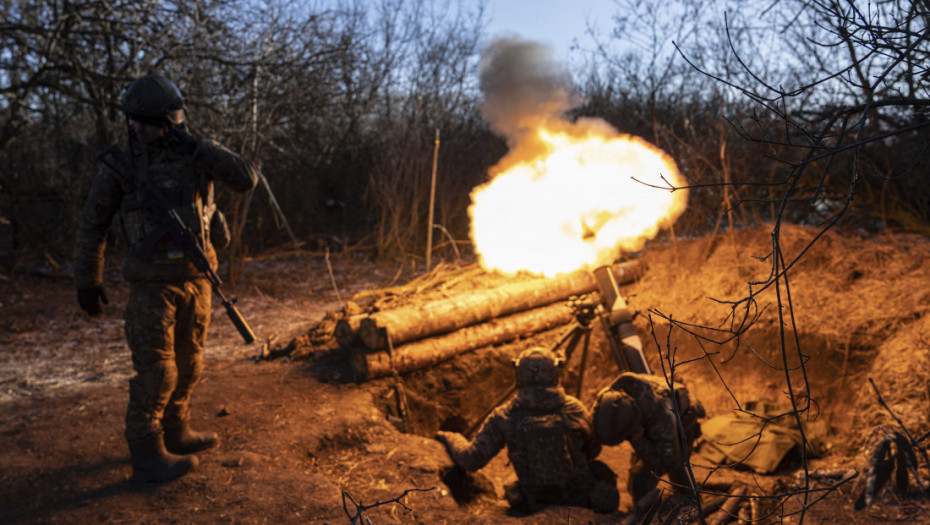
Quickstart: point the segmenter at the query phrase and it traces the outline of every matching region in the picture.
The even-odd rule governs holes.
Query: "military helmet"
[[[184,109],[184,100],[178,87],[169,79],[160,75],[147,75],[138,78],[130,84],[124,93],[121,100],[122,109],[132,119],[143,121],[150,121],[167,118],[172,118],[181,114],[179,110]]]
[[[519,387],[528,386],[534,386],[553,387],[559,384],[560,365],[561,361],[550,351],[542,347],[536,347],[524,350],[514,362],[516,382]]]
[[[612,389],[608,387],[599,394],[596,403],[593,416],[594,420],[594,430],[601,443],[608,445],[615,445],[629,438],[640,427],[640,411],[635,400],[625,391]]]

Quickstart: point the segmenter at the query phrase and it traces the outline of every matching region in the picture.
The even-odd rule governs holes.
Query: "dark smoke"
[[[551,121],[564,121],[563,114],[575,104],[575,98],[571,86],[571,78],[566,69],[554,59],[552,49],[536,42],[514,38],[503,38],[495,40],[483,53],[480,62],[480,85],[484,99],[480,111],[493,130],[507,138],[511,145],[518,144],[527,132]]]

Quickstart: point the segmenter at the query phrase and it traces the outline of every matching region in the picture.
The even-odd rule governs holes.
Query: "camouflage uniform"
[[[603,444],[614,445],[629,439],[635,452],[631,463],[629,485],[634,504],[642,500],[656,487],[661,476],[666,475],[674,487],[689,486],[684,460],[690,453],[693,441],[700,435],[699,418],[704,416],[704,411],[699,402],[691,400],[685,386],[675,383],[678,406],[687,439],[687,443],[683,447],[670,390],[664,380],[654,375],[626,372],[599,393],[594,410],[594,424],[597,436]]]
[[[517,475],[518,482],[505,490],[511,508],[532,513],[547,504],[572,505],[590,507],[602,512],[615,511],[619,502],[615,475],[604,464],[594,461],[600,450],[592,431],[590,414],[579,400],[566,394],[560,386],[538,385],[524,385],[519,388],[517,396],[494,410],[481,426],[472,443],[459,433],[439,432],[436,438],[444,443],[450,456],[455,464],[467,471],[476,471],[484,466],[506,445],[509,458]]]
[[[237,155],[209,140],[197,140],[174,128],[161,139],[148,145],[132,138],[129,150],[138,175],[114,171],[116,163],[105,156],[82,211],[75,249],[75,279],[78,290],[102,286],[106,234],[115,217],[119,236],[127,248],[123,274],[130,285],[130,296],[125,312],[125,332],[136,374],[130,381],[130,399],[126,417],[126,438],[131,441],[161,431],[161,424],[176,425],[188,420],[190,396],[203,371],[203,350],[211,312],[211,286],[167,235],[159,231],[158,222],[135,188],[145,185],[159,191],[200,241],[209,261],[216,267],[216,255],[209,229],[214,209],[212,198],[212,181],[219,181],[236,191],[248,191],[256,185],[257,175],[249,163]]]

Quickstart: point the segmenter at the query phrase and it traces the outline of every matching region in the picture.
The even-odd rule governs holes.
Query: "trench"
[[[732,342],[722,345],[700,344],[692,337],[676,329],[668,337],[668,325],[656,324],[654,336],[646,323],[637,321],[637,330],[654,373],[662,374],[655,341],[660,341],[664,352],[673,347],[680,365],[676,369],[676,381],[684,382],[693,396],[702,402],[709,417],[726,413],[750,401],[762,400],[782,404],[789,403],[786,374],[782,368],[779,333],[772,329],[751,330],[738,344]],[[533,346],[553,348],[567,328],[562,327],[507,344],[474,350],[432,367],[411,372],[401,379],[408,412],[405,431],[432,438],[438,430],[465,432],[479,423],[513,386],[513,360],[524,350]],[[860,387],[876,353],[874,346],[827,339],[815,334],[800,334],[800,347],[808,357],[803,372],[798,368],[789,373],[796,398],[810,392],[812,400],[811,416],[828,420],[837,436],[853,431],[855,396],[849,394]],[[621,372],[600,329],[596,328],[592,334],[580,391],[578,385],[582,349],[580,344],[569,357],[562,370],[562,387],[590,408],[594,403],[597,393]],[[395,421],[399,416],[394,389],[387,389],[383,398],[383,410]],[[787,351],[789,368],[798,366],[796,346],[788,340]]]
[[[396,388],[386,388],[382,398],[384,412],[404,431],[432,438],[439,429],[463,433],[474,430],[496,405],[504,401],[513,384],[513,361],[523,350],[535,346],[553,348],[567,329],[562,327],[507,344],[475,350],[435,366],[406,374],[401,380],[408,413],[405,422],[399,418]],[[785,372],[770,367],[782,359],[779,332],[771,329],[754,330],[737,344],[730,343],[716,347],[698,344],[694,338],[678,330],[669,331],[668,325],[655,325],[655,335],[642,319],[636,326],[653,373],[662,373],[656,341],[663,345],[663,352],[672,347],[680,361],[691,361],[676,368],[677,380],[685,383],[691,395],[702,403],[709,417],[725,414],[750,401],[765,401],[788,404]],[[835,341],[812,334],[800,334],[800,347],[808,357],[803,375],[799,369],[790,373],[796,396],[802,396],[808,387],[812,398],[812,416],[826,419],[832,428],[830,454],[850,453],[857,439],[846,439],[846,435],[855,436],[855,397],[849,393],[859,388],[876,355],[875,346],[850,346],[850,341]],[[597,328],[592,332],[581,388],[579,384],[582,344],[576,347],[563,367],[561,383],[566,392],[579,398],[586,407],[592,407],[599,391],[611,383],[621,371],[601,330]],[[502,499],[505,485],[516,479],[503,450],[485,467],[473,474],[454,469],[440,472],[440,478],[459,504],[467,505],[484,496]],[[627,442],[616,446],[603,448],[598,458],[616,474],[619,493],[627,494],[628,467],[631,463],[632,448]],[[786,456],[776,474],[791,473],[801,465],[797,453]],[[629,511],[629,496],[621,496],[621,511]],[[732,479],[750,471],[744,469],[743,474],[735,472],[714,479]],[[787,356],[797,356],[795,344],[788,344]],[[713,367],[709,358],[692,360],[706,352],[713,354]],[[789,357],[789,366],[795,365],[797,359]]]

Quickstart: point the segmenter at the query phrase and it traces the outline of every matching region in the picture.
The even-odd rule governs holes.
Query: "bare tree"
[[[4,52],[0,58],[0,114],[3,120],[0,132],[0,184],[4,198],[3,213],[13,221],[19,239],[26,239],[59,257],[68,251],[61,248],[69,232],[68,225],[56,220],[48,221],[44,215],[75,217],[80,201],[94,168],[91,154],[114,140],[125,126],[118,108],[118,97],[139,64],[150,63],[156,66],[173,47],[170,30],[178,25],[178,13],[158,2],[67,2],[45,0],[37,2],[5,2],[0,8],[0,39]],[[17,149],[8,148],[15,141],[19,142]]]
[[[868,225],[860,217],[878,216],[880,229],[888,227],[894,217],[897,226],[924,232],[929,217],[922,214],[928,181],[918,169],[926,165],[925,135],[928,125],[927,54],[930,49],[927,3],[889,0],[869,3],[804,0],[793,2],[774,2],[758,13],[760,23],[770,32],[767,53],[738,39],[744,18],[726,16],[720,35],[736,68],[719,67],[724,62],[705,59],[684,44],[677,47],[688,63],[730,93],[741,95],[756,106],[753,114],[728,119],[734,130],[751,143],[765,146],[779,176],[764,181],[748,173],[721,182],[727,187],[741,191],[755,187],[767,187],[773,212],[772,246],[765,260],[771,265],[767,278],[748,283],[748,294],[740,298],[720,301],[731,309],[723,327],[690,325],[666,313],[652,312],[671,326],[691,335],[701,348],[738,341],[763,314],[762,293],[775,294],[774,310],[777,320],[781,362],[764,363],[781,373],[790,404],[789,414],[803,430],[802,422],[817,416],[816,400],[812,398],[806,365],[808,356],[799,338],[806,328],[799,326],[792,297],[791,271],[826,231],[846,221]],[[816,223],[821,231],[810,243],[791,253],[781,241],[781,226],[790,221]],[[811,487],[806,453],[808,442],[802,431],[802,484],[796,495],[800,506],[800,519],[822,496]],[[670,344],[663,355],[671,371],[683,364]],[[731,204],[735,210],[752,204],[753,199],[739,198]],[[849,480],[844,478],[820,492],[833,490]],[[705,350],[704,360],[715,359]],[[789,493],[771,496],[787,499]]]

